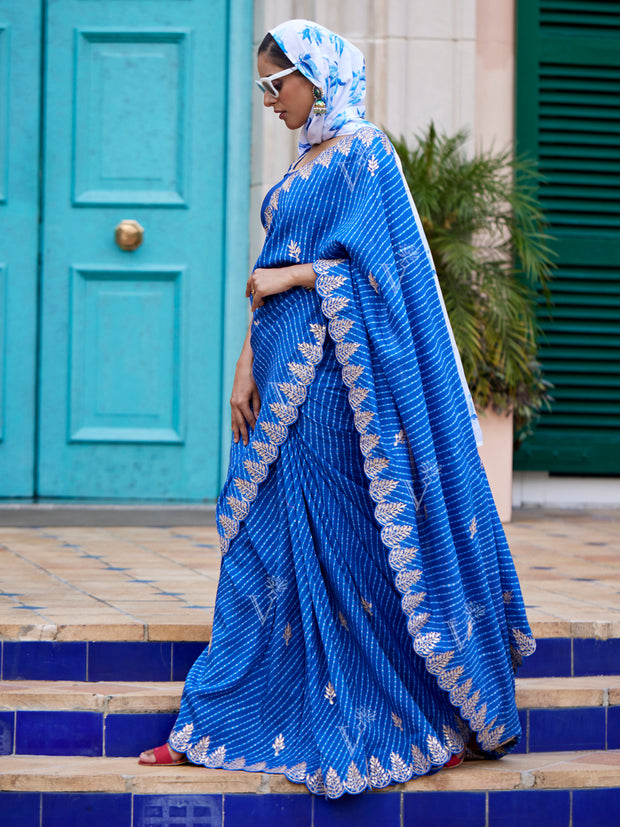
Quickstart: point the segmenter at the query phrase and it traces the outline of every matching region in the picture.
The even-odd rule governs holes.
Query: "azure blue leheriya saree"
[[[229,473],[218,503],[217,522],[223,555],[211,644],[190,671],[170,745],[203,766],[280,773],[329,798],[381,787],[437,770],[475,734],[478,753],[497,758],[515,746],[521,732],[514,697],[514,669],[534,648],[513,563],[478,454],[472,418],[437,287],[433,266],[390,142],[378,128],[364,124],[323,151],[313,162],[290,172],[267,194],[262,213],[267,238],[256,266],[263,268],[313,261],[317,289],[297,288],[272,297],[254,313],[251,342],[262,409],[248,445],[232,445]]]

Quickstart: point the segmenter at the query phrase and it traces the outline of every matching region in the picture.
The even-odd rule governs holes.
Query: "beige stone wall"
[[[466,126],[475,140],[487,145],[505,146],[511,140],[513,128],[513,32],[514,0],[395,0],[255,0],[255,48],[269,29],[287,19],[299,17],[315,20],[352,40],[365,53],[367,68],[367,117],[397,135],[409,137],[426,127],[432,118],[439,127],[451,132]],[[257,214],[264,193],[282,174],[297,154],[297,138],[270,112],[263,111],[261,97],[257,90],[253,117],[252,252],[257,253],[262,238]]]

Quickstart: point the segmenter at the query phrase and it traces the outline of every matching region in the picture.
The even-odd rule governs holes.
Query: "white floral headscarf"
[[[282,23],[270,32],[287,57],[302,74],[322,90],[326,108],[326,115],[317,115],[312,111],[300,134],[299,149],[303,152],[312,145],[317,144],[337,135],[350,134],[369,122],[364,120],[365,110],[365,66],[363,53],[350,42],[317,23],[302,19],[294,19]]]

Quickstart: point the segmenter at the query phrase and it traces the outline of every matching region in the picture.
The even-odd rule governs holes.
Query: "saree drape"
[[[274,267],[312,261],[317,275],[315,291],[299,288],[272,297],[254,313],[251,342],[262,409],[248,445],[232,444],[228,477],[218,502],[217,521],[223,556],[211,644],[189,673],[170,744],[193,762],[211,767],[282,773],[314,792],[334,797],[400,781],[438,769],[475,734],[478,753],[497,758],[515,746],[521,732],[514,697],[514,669],[534,648],[514,567],[477,450],[472,418],[436,285],[434,270],[389,140],[370,125],[340,139],[309,164],[287,174],[265,199],[262,216],[267,236],[257,267]]]

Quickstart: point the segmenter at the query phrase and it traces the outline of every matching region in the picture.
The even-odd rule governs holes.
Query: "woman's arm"
[[[246,446],[249,440],[248,424],[253,430],[259,414],[261,405],[259,392],[253,377],[253,355],[250,342],[251,332],[251,322],[250,322],[240,356],[236,366],[234,381],[230,399],[231,411],[231,423],[234,442],[238,443],[240,436]]]
[[[296,264],[285,267],[263,268],[254,270],[247,282],[246,289],[246,297],[252,296],[252,311],[263,305],[265,297],[286,291],[295,287],[314,288],[316,277],[312,264],[307,264]]]

